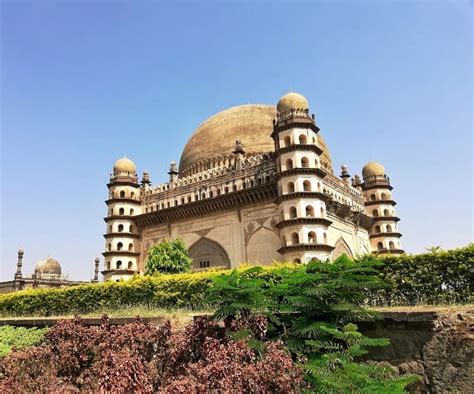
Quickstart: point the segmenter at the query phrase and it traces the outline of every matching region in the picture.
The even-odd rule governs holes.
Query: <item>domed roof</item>
[[[125,157],[116,161],[113,168],[114,172],[126,172],[135,173],[136,171],[136,167],[134,163],[129,159]]]
[[[47,257],[47,258],[39,261],[36,265],[34,271],[37,277],[48,276],[60,277],[61,275],[61,267],[58,261],[50,257]]]
[[[273,129],[273,121],[277,116],[277,110],[274,105],[250,104],[232,107],[216,114],[208,119],[199,126],[188,141],[182,153],[179,166],[179,171],[183,171],[195,163],[221,155],[233,153],[236,140],[240,140],[246,153],[262,153],[274,151],[274,142],[271,136]],[[328,149],[320,133],[318,133],[319,145],[323,150],[322,160],[332,168],[332,164]]]
[[[367,178],[373,176],[384,176],[385,174],[385,170],[382,164],[379,163],[374,161],[372,161],[368,163],[363,167],[362,172],[363,178]]]
[[[291,92],[281,97],[277,105],[277,111],[281,113],[293,109],[302,109],[306,110],[309,109],[309,104],[306,98],[302,95],[295,92]]]

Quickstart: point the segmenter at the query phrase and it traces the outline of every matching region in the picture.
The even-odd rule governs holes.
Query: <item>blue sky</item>
[[[49,255],[57,258],[72,279],[91,279],[94,260],[104,249],[106,183],[114,161],[125,154],[134,160],[140,172],[149,169],[153,183],[166,181],[169,161],[179,159],[183,146],[195,128],[209,116],[230,106],[247,103],[276,103],[290,88],[306,95],[329,147],[336,169],[344,162],[355,175],[368,160],[383,162],[395,188],[403,247],[410,252],[421,252],[427,246],[458,247],[472,241],[472,31],[472,11],[468,1],[335,1],[315,2],[279,1],[239,2],[195,1],[191,2],[127,1],[33,1],[1,1],[1,281],[13,277],[18,247],[25,248],[24,272],[31,274],[35,262]]]

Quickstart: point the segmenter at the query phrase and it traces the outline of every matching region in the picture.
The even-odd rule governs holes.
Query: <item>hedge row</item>
[[[0,295],[0,315],[40,315],[45,316],[92,312],[123,308],[129,306],[143,306],[153,308],[176,309],[174,308],[202,309],[213,307],[206,302],[209,289],[212,285],[214,277],[226,271],[209,271],[197,273],[162,275],[150,277],[138,276],[129,281],[82,285],[73,287],[56,289],[33,289]],[[405,305],[473,302],[474,276],[474,243],[464,248],[434,253],[383,258],[385,264],[380,267],[380,277],[391,286],[385,290],[380,290],[368,294],[368,304],[373,305]],[[285,272],[302,268],[292,263],[266,267],[259,276],[269,281],[276,281]]]
[[[215,276],[228,272],[222,270],[193,273],[147,276],[137,276],[127,281],[87,284],[64,288],[54,288],[32,289],[0,295],[0,315],[6,316],[13,315],[20,315],[27,316],[31,315],[46,316],[89,313],[99,311],[119,309],[130,306],[141,306],[160,309],[174,309],[178,308],[199,310],[211,307],[206,301],[208,290],[212,284]],[[264,271],[257,275],[267,280],[276,280],[284,271],[299,269],[295,264],[280,264],[282,265],[264,267]]]
[[[398,305],[441,304],[468,303],[474,302],[473,292],[474,288],[474,243],[463,248],[415,255],[404,255],[397,257],[390,256],[383,258],[384,265],[379,275],[381,279],[390,284],[389,288],[370,295],[370,304],[383,306]]]

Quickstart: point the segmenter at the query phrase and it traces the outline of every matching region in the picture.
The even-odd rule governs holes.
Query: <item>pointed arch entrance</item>
[[[354,257],[352,252],[349,246],[345,240],[341,237],[340,237],[336,243],[335,248],[333,252],[333,260],[337,259],[337,258],[343,254],[345,254],[349,257],[352,258]]]
[[[227,254],[225,250],[216,242],[206,238],[202,238],[190,247],[189,252],[190,257],[193,261],[193,268],[198,268],[221,267],[230,268],[230,262]]]

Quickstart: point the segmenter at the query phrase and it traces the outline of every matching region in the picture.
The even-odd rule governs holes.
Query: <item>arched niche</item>
[[[193,262],[193,268],[198,268],[221,267],[230,268],[230,261],[226,252],[217,242],[211,240],[206,238],[202,238],[192,245],[189,250],[189,254]]]
[[[335,248],[333,252],[333,260],[337,259],[337,258],[343,254],[345,254],[349,257],[352,258],[354,257],[350,247],[349,246],[345,240],[341,237],[340,237],[336,243]]]
[[[247,261],[252,264],[265,265],[272,264],[273,261],[282,261],[282,256],[276,251],[282,246],[282,242],[279,236],[274,232],[266,228],[262,227],[251,236],[247,245]]]

